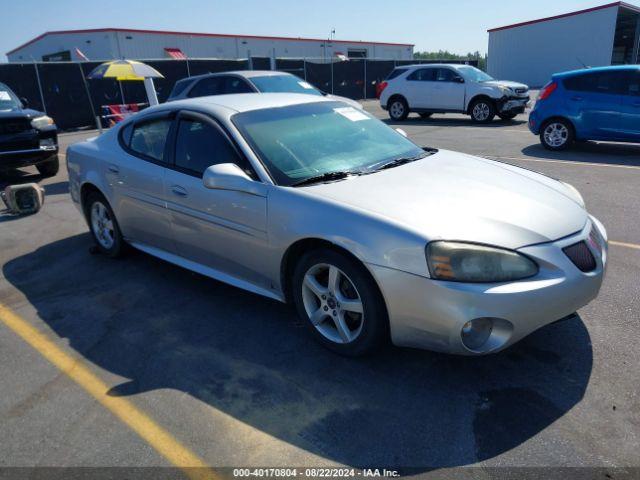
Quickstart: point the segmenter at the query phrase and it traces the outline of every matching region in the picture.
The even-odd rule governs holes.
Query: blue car
[[[534,134],[539,135],[542,145],[549,150],[562,150],[567,148],[575,141],[594,140],[624,142],[640,142],[640,65],[629,66],[602,67],[566,72],[553,75],[551,81],[541,90],[535,106],[529,117],[529,128]]]

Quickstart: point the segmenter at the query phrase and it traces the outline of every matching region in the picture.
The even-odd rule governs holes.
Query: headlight
[[[42,116],[34,118],[31,122],[31,126],[36,129],[42,129],[46,127],[54,124],[54,123],[53,119],[45,115],[46,116]]]
[[[467,243],[443,241],[436,241],[428,244],[426,251],[427,261],[431,277],[435,279],[448,281],[481,283],[488,282],[503,282],[523,279],[537,274],[538,270],[536,263],[520,253],[510,250]]]
[[[499,87],[501,91],[504,95],[509,95],[513,94],[513,92],[511,88],[505,86],[501,86]]]
[[[584,208],[585,208],[585,203],[583,198],[578,190],[572,185],[568,183],[562,182],[561,182],[570,192],[571,197]]]

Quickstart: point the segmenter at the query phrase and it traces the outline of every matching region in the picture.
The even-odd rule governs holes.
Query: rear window
[[[403,68],[395,68],[388,76],[386,79],[387,80],[391,80],[399,76],[408,70],[409,69]]]
[[[310,84],[303,80],[293,75],[269,75],[265,76],[258,76],[250,78],[252,82],[260,92],[273,93],[300,93],[320,96],[323,94]]]

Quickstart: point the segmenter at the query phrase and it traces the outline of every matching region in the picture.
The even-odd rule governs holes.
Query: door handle
[[[116,165],[110,164],[108,167],[109,172],[116,173],[116,174],[119,173],[120,170],[119,169]]]
[[[570,99],[573,101],[582,101],[583,99],[584,98],[579,96],[575,96]]]
[[[633,106],[636,107],[640,107],[640,102],[637,102],[633,103]]]
[[[182,187],[177,185],[173,185],[171,188],[172,193],[175,195],[182,197],[186,197],[188,194],[186,190]]]

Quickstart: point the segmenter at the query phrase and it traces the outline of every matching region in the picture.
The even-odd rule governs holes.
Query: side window
[[[436,77],[435,74],[437,69],[433,68],[422,68],[424,69],[419,69],[410,74],[407,78],[407,80],[422,81],[434,81]]]
[[[630,71],[624,76],[623,81],[623,94],[629,96],[640,96],[640,71]]]
[[[237,77],[233,77],[229,76],[231,77],[227,77],[226,84],[225,93],[231,94],[242,93],[252,93],[254,92],[250,86],[248,85],[246,81]]]
[[[623,92],[622,82],[622,78],[619,72],[611,71],[609,72],[596,72],[578,75],[565,80],[564,85],[567,90],[586,92],[608,94],[619,94]]]
[[[183,117],[179,123],[176,137],[175,152],[175,166],[181,170],[194,175],[201,176],[208,167],[215,164],[234,163],[244,168],[244,164],[240,160],[237,154],[227,138],[219,130],[208,123]]]
[[[387,76],[386,80],[391,80],[397,77],[403,73],[407,71],[407,69],[405,68],[396,68]]]
[[[167,136],[171,123],[170,119],[163,118],[145,122],[134,125],[129,148],[135,153],[152,160],[160,162],[164,162],[164,153]]]
[[[191,90],[188,95],[188,97],[197,97],[213,95],[219,95],[224,93],[224,83],[225,77],[215,76],[217,77],[208,77],[200,80],[196,84]]]
[[[190,79],[186,79],[176,82],[170,94],[170,98],[175,97],[181,94],[192,82]]]
[[[436,77],[436,81],[441,82],[452,82],[454,77],[456,76],[454,72],[452,70],[445,68],[438,68],[437,71]]]

